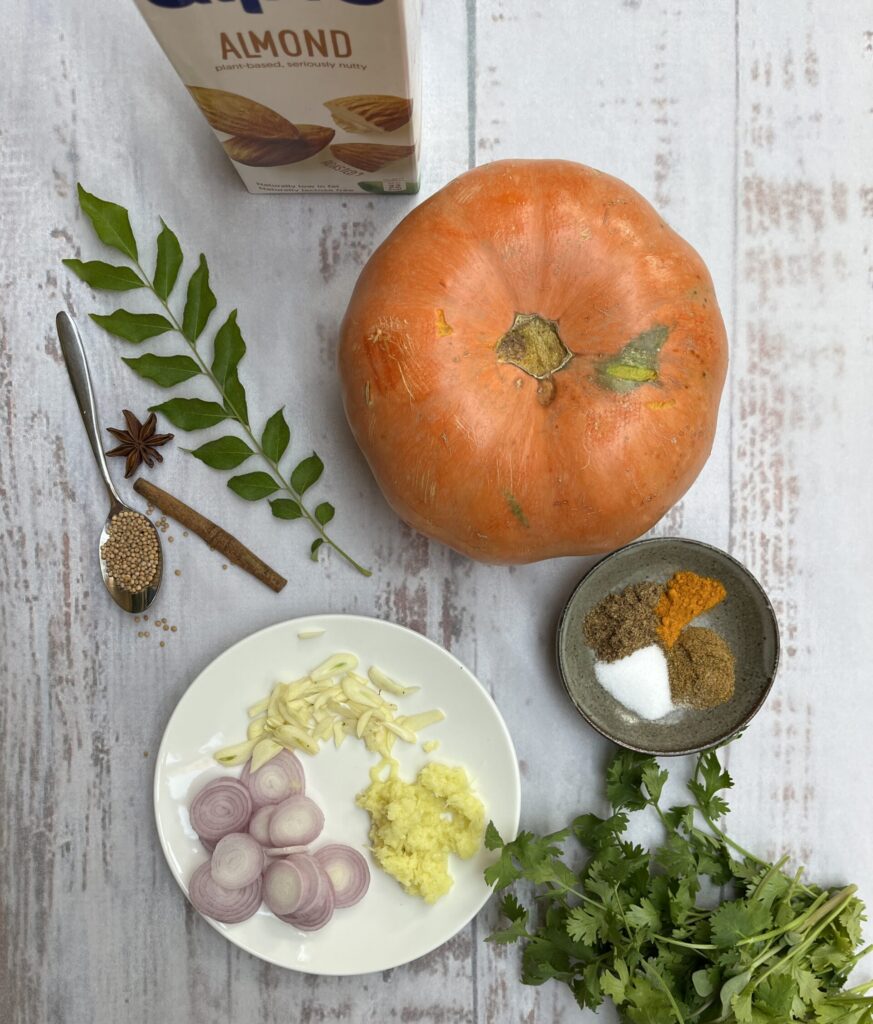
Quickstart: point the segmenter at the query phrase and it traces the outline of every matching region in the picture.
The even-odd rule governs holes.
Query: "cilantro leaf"
[[[728,812],[729,808],[725,799],[717,794],[733,787],[733,781],[728,772],[722,768],[715,750],[708,750],[700,756],[694,776],[688,783],[688,788],[703,813],[712,820],[716,820]]]
[[[651,801],[656,802],[660,799],[661,794],[668,777],[668,771],[660,769],[656,761],[652,758],[645,763],[642,769],[642,782],[646,790]]]
[[[747,970],[733,976],[724,982],[719,992],[722,1008],[722,1018],[728,1019],[732,1010],[737,1013],[736,1003],[751,980],[751,971]],[[737,1014],[737,1021],[743,1019]]]
[[[628,823],[628,816],[620,811],[605,819],[593,814],[587,814],[581,815],[574,819],[571,826],[573,833],[579,842],[590,851],[596,851],[613,841],[627,829]]]
[[[526,920],[527,912],[517,899],[513,894],[506,894],[501,901],[500,906],[501,913],[512,921]]]
[[[635,1024],[672,1024],[677,1018],[667,993],[659,986],[644,975],[637,974],[631,980],[626,989],[626,997],[629,1005],[626,1010],[627,1018]]]
[[[568,933],[574,940],[593,946],[597,941],[599,930],[604,922],[602,914],[595,914],[585,906],[578,906],[571,909],[567,918],[566,928]]]
[[[627,920],[633,927],[640,931],[648,930],[652,932],[659,932],[661,925],[661,913],[649,898],[643,898],[640,903],[630,907],[626,913]]]
[[[794,999],[798,993],[797,983],[789,976],[785,974],[777,974],[765,980],[756,987],[754,995],[756,1008],[763,1010],[778,1019],[787,1017],[791,1012]]]
[[[654,758],[645,756],[635,752],[626,750],[619,750],[607,768],[606,777],[607,782],[606,787],[607,797],[614,809],[640,810],[647,806],[648,800],[642,790],[644,768],[654,766],[657,770],[657,763]]]
[[[615,974],[606,969],[600,977],[600,984],[603,992],[611,997],[616,1005],[621,1005],[625,1000],[625,995],[630,976],[626,962],[622,957],[616,957],[613,962],[613,968]]]
[[[756,901],[738,900],[724,903],[712,914],[711,929],[712,942],[718,947],[725,948],[733,946],[740,940],[748,939],[765,931],[771,919],[766,906]]]
[[[560,857],[562,848],[558,845],[569,833],[569,829],[541,837],[526,831],[520,832],[514,841],[502,845],[500,859],[485,869],[485,879],[488,884],[500,889],[523,877],[535,882],[550,881],[554,875],[554,869],[550,861]],[[488,837],[491,842],[500,839],[495,828]]]
[[[492,851],[503,847],[504,843],[493,821],[489,820],[486,829],[483,842],[486,848]]]

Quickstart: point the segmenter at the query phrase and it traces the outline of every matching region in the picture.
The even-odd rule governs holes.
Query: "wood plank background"
[[[228,644],[269,623],[322,608],[392,617],[444,643],[490,686],[515,737],[522,768],[524,825],[554,829],[579,810],[598,806],[605,745],[575,717],[561,691],[550,654],[557,611],[588,563],[576,558],[509,570],[474,565],[404,529],[383,503],[345,428],[333,367],[337,325],[356,275],[368,255],[417,198],[249,197],[130,2],[6,4],[0,130],[0,379],[3,438],[0,450],[0,645],[0,1019],[15,1024],[255,1021],[545,1022],[582,1019],[568,993],[555,984],[532,990],[519,984],[516,954],[481,942],[495,916],[490,908],[444,948],[403,969],[359,979],[320,979],[283,972],[240,953],[186,908],[159,852],[150,809],[152,759],[169,713],[192,677]],[[873,436],[873,8],[864,0],[539,0],[425,0],[425,195],[470,165],[508,156],[561,156],[586,162],[624,178],[652,200],[709,262],[732,341],[732,362],[714,454],[697,485],[653,532],[694,537],[726,547],[755,570],[773,596],[782,623],[785,657],[774,696],[729,758],[737,783],[732,829],[772,855],[784,849],[828,881],[857,881],[873,900],[873,805],[870,800]],[[141,238],[154,234],[160,214],[178,231],[189,254],[208,252],[222,309],[237,305],[251,347],[245,370],[251,405],[265,415],[285,401],[301,456],[314,445],[328,466],[320,491],[337,505],[336,536],[376,569],[368,582],[328,557],[318,569],[307,563],[305,530],[230,498],[219,476],[176,455],[159,480],[272,558],[292,583],[276,598],[180,532],[165,550],[171,579],[153,613],[178,625],[163,649],[107,603],[96,569],[96,528],[105,504],[53,333],[54,312],[108,309],[60,267],[61,257],[98,253],[74,200],[75,182],[129,206]],[[144,386],[123,367],[105,336],[87,332],[104,418],[113,423],[121,407],[145,408]]]

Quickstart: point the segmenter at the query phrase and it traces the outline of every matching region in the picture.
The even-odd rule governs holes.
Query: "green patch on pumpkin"
[[[658,365],[660,352],[669,335],[669,327],[662,325],[655,325],[631,339],[617,355],[601,362],[598,368],[598,379],[602,385],[616,392],[625,393],[634,390],[643,384],[658,380]]]
[[[513,494],[509,490],[504,490],[503,494],[509,508],[513,515],[520,523],[524,528],[529,528],[529,522],[521,506]]]

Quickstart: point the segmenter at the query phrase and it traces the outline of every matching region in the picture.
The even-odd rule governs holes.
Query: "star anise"
[[[125,478],[130,477],[143,462],[150,468],[157,462],[163,462],[161,454],[157,449],[172,439],[174,434],[155,434],[157,419],[153,412],[143,424],[130,410],[124,409],[123,414],[128,429],[106,428],[121,443],[114,448],[105,452],[106,456],[122,456],[126,458]]]

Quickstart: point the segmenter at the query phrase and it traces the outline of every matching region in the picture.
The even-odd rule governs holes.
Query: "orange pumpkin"
[[[492,163],[463,174],[410,213],[373,254],[358,279],[342,326],[339,364],[346,412],[351,428],[388,502],[407,524],[473,558],[488,562],[515,563],[609,551],[647,531],[688,490],[710,453],[727,362],[727,339],[710,277],[700,257],[636,191],[617,179],[573,162],[511,160]]]

